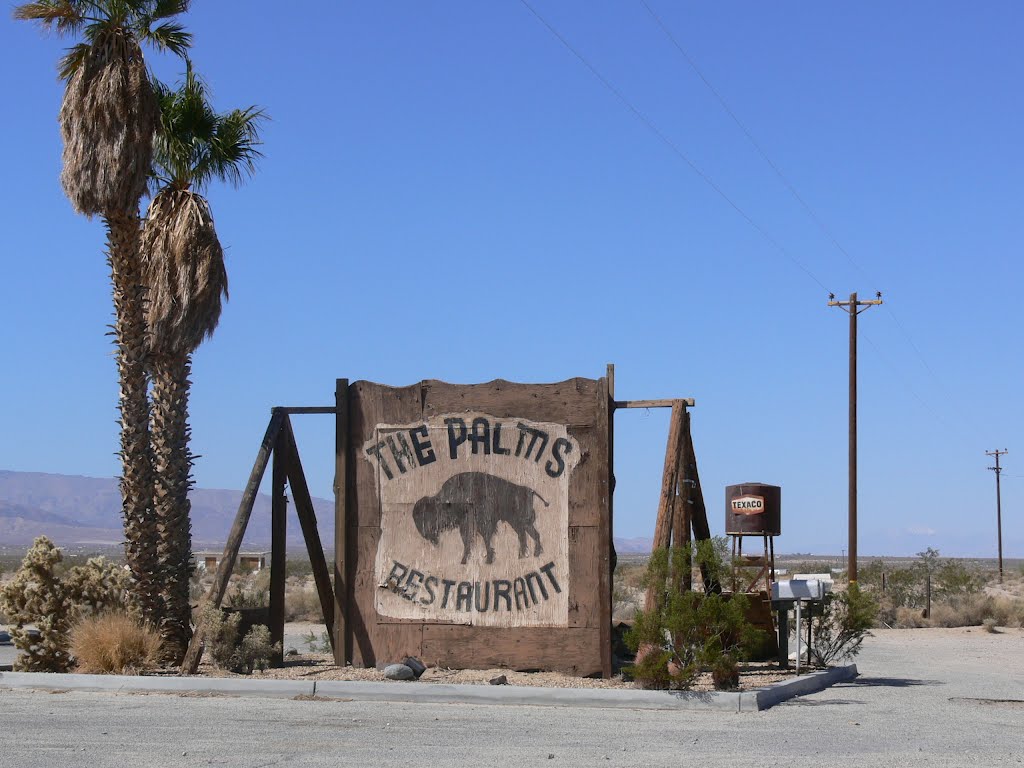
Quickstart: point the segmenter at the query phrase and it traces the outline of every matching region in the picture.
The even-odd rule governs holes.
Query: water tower
[[[774,557],[774,537],[781,534],[781,487],[762,483],[745,483],[726,487],[726,534],[732,539],[733,591],[737,591],[739,584],[740,569],[759,566],[759,572],[743,591],[748,592],[762,591],[761,584],[763,578],[763,590],[770,595],[775,570]],[[749,551],[744,554],[744,538],[760,538],[762,546],[761,554]]]

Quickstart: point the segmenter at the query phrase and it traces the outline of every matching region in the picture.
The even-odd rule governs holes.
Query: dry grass
[[[933,627],[949,628],[973,626],[986,626],[991,622],[993,626],[1012,627],[1024,627],[1024,601],[1018,598],[978,593],[979,594],[960,596],[943,603],[933,603],[930,617],[924,617],[922,609],[901,607],[887,613],[886,622],[894,628],[910,628]]]
[[[159,633],[123,613],[110,612],[82,619],[73,629],[71,635],[71,648],[80,672],[104,674],[133,674],[159,667],[161,654],[161,641]]]

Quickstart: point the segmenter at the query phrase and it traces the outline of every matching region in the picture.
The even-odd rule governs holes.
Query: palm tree
[[[143,230],[141,249],[144,277],[150,293],[147,311],[148,357],[152,382],[152,413],[151,430],[155,475],[155,509],[159,525],[158,555],[164,588],[164,615],[161,630],[170,659],[180,662],[190,639],[189,579],[192,571],[189,491],[191,484],[190,432],[187,417],[192,352],[216,329],[228,288],[223,249],[216,234],[210,206],[201,194],[215,178],[237,185],[255,171],[263,112],[255,107],[218,114],[210,104],[206,88],[187,61],[184,83],[175,91],[157,83],[160,120],[153,161],[157,191],[150,204]]]
[[[58,118],[64,146],[61,183],[75,210],[89,217],[100,215],[105,223],[115,309],[114,333],[120,382],[121,480],[126,557],[135,582],[133,593],[146,620],[159,622],[161,605],[156,577],[156,526],[152,511],[152,481],[145,353],[144,290],[138,255],[140,231],[138,209],[151,165],[153,137],[157,125],[158,103],[146,70],[140,42],[183,56],[192,39],[172,18],[188,9],[189,0],[45,0],[16,6],[15,19],[35,21],[61,35],[81,36],[82,41],[72,47],[60,61],[59,74],[67,85]]]

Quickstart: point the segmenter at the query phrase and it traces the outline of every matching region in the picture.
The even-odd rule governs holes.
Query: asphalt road
[[[858,659],[860,679],[756,713],[668,712],[532,707],[366,703],[79,693],[0,692],[0,766],[276,766],[561,766],[785,766],[969,766],[1016,765],[1024,762],[1024,631],[1011,629],[994,636],[975,628],[972,632],[936,630],[879,632]]]

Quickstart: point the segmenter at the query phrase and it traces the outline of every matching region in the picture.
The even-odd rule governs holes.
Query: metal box
[[[772,586],[772,600],[822,600],[828,590],[824,582],[816,579],[806,580],[793,580],[774,582]]]

